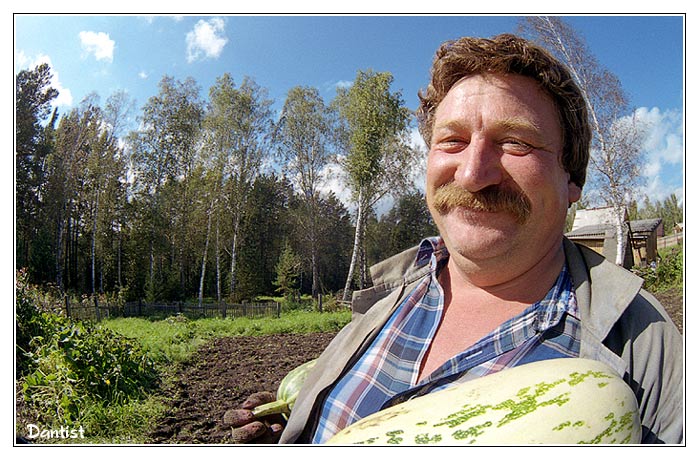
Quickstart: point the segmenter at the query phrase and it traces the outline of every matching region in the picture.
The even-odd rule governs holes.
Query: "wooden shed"
[[[643,267],[657,259],[658,254],[658,246],[657,242],[659,235],[659,230],[663,230],[661,218],[630,221],[630,226],[632,234],[632,244],[634,256],[634,264]]]
[[[575,242],[586,246],[601,254],[611,261],[615,262],[617,253],[617,236],[615,230],[613,211],[611,207],[583,210],[577,210],[572,231],[566,234],[569,239]],[[644,266],[657,258],[657,240],[661,227],[661,218],[630,221],[625,217],[623,267],[630,269],[633,265]]]

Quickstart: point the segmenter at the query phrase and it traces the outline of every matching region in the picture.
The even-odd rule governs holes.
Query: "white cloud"
[[[149,24],[153,24],[157,18],[162,17],[167,17],[171,19],[176,22],[181,22],[185,17],[186,16],[178,15],[161,15],[157,16],[153,15],[144,15],[140,17],[147,22]]]
[[[148,74],[147,72],[142,70],[138,73],[138,77],[142,79],[146,79],[148,78]]]
[[[341,166],[335,162],[328,162],[324,167],[321,176],[324,178],[320,187],[320,192],[327,193],[333,192],[336,196],[346,207],[354,209],[354,203],[351,190],[347,187],[346,182],[345,174]]]
[[[73,99],[71,91],[63,86],[59,78],[58,72],[54,67],[49,56],[45,55],[39,55],[33,59],[27,56],[22,50],[16,52],[16,57],[15,61],[17,66],[16,72],[23,69],[32,70],[37,66],[44,63],[49,65],[52,75],[50,83],[51,87],[58,91],[58,97],[52,101],[52,106],[55,107],[67,106],[69,107],[73,105]]]
[[[187,52],[187,61],[191,63],[197,60],[209,58],[215,58],[219,57],[224,47],[229,40],[223,36],[224,30],[224,21],[220,18],[214,18],[208,21],[204,20],[199,20],[192,31],[188,32],[186,36]]]
[[[643,192],[653,200],[662,200],[672,193],[676,193],[677,197],[682,197],[682,178],[684,153],[683,128],[683,118],[680,110],[670,110],[662,111],[656,107],[652,108],[641,108],[636,111],[636,117],[646,126],[646,134],[643,142],[643,146],[646,156],[643,173],[647,181]]]
[[[683,159],[683,124],[681,112],[677,110],[669,110],[662,112],[656,107],[651,109],[645,108],[641,108],[636,111],[637,118],[643,122],[647,129],[647,133],[644,144],[644,148],[648,153],[649,157],[655,161],[671,164],[681,164]]]
[[[81,31],[79,36],[83,50],[90,54],[94,55],[95,59],[99,61],[106,61],[110,63],[113,61],[113,56],[115,44],[115,41],[110,39],[109,35],[103,32]]]

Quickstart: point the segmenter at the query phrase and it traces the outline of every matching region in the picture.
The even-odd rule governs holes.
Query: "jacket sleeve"
[[[683,374],[684,366],[682,337],[675,325],[659,302],[643,289],[621,318],[606,340],[606,345],[618,354],[627,364],[627,374],[625,378],[636,394],[643,428],[642,443],[657,443],[680,444],[684,439],[684,385]]]

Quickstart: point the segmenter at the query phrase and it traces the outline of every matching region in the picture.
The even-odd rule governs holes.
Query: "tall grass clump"
[[[669,290],[683,290],[684,274],[683,264],[684,258],[683,245],[681,244],[659,250],[659,259],[654,266],[650,265],[643,268],[635,268],[635,272],[641,276],[644,280],[644,288],[652,292],[661,292]]]
[[[36,298],[42,295],[38,288],[29,284],[25,272],[17,273],[16,290],[16,377],[22,400],[22,420],[38,427],[56,428],[63,427],[81,427],[85,436],[103,441],[119,438],[114,422],[125,418],[133,421],[136,414],[144,421],[154,414],[153,405],[142,405],[150,390],[157,384],[158,376],[152,359],[138,343],[105,327],[88,322],[74,322],[57,312],[38,307]],[[26,433],[27,428],[19,426],[18,434]],[[84,443],[89,441],[75,440]]]

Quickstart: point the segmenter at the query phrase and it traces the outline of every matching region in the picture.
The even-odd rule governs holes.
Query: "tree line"
[[[181,300],[194,298],[239,301],[278,291],[300,290],[314,295],[341,291],[347,300],[352,290],[370,285],[368,266],[436,232],[421,193],[413,186],[412,174],[423,154],[409,142],[410,114],[399,91],[392,91],[393,76],[389,72],[359,71],[351,87],[338,89],[334,99],[327,104],[316,88],[299,86],[290,89],[278,115],[265,89],[248,76],[238,85],[228,73],[218,78],[205,99],[196,81],[162,77],[158,92],[138,111],[138,129],[126,131],[135,108],[125,91],[112,94],[102,106],[98,95],[91,95],[61,117],[50,105],[59,93],[50,86],[51,68],[44,64],[16,75],[16,266],[28,269],[31,281],[78,293],[118,293],[124,300]],[[641,186],[644,154],[638,141],[647,128],[635,118],[619,79],[598,63],[579,33],[559,17],[528,16],[520,21],[519,32],[542,44],[566,64],[584,93],[593,132],[588,180],[579,208],[588,204],[612,206],[616,210],[618,234],[624,232],[624,213],[633,219],[661,216],[667,233],[683,218],[682,206],[675,195],[654,204],[648,197],[635,201]],[[340,171],[338,180],[351,194],[351,209],[327,189],[330,171]],[[379,219],[374,206],[388,194],[394,196],[394,208]]]
[[[345,292],[368,284],[367,266],[408,246],[427,233],[435,233],[421,193],[412,186],[410,171],[420,154],[409,142],[410,115],[399,92],[391,91],[392,74],[360,70],[352,87],[340,89],[328,105],[315,88],[295,87],[289,91],[279,116],[275,117],[266,89],[247,76],[238,86],[228,73],[218,78],[205,100],[193,78],[180,81],[166,75],[160,82],[158,94],[149,98],[138,114],[139,129],[125,131],[136,108],[125,92],[113,93],[102,106],[94,93],[61,117],[50,105],[59,93],[50,86],[51,69],[44,63],[31,70],[22,70],[16,77],[16,266],[27,269],[32,282],[56,286],[60,291],[91,294],[117,293],[122,300],[180,300],[198,298],[239,301],[294,288],[311,294]],[[355,209],[351,211],[324,186],[331,166],[342,172],[339,179],[351,191]],[[394,210],[379,219],[372,207],[388,193],[396,197]],[[298,263],[291,279],[285,275],[290,257]]]

